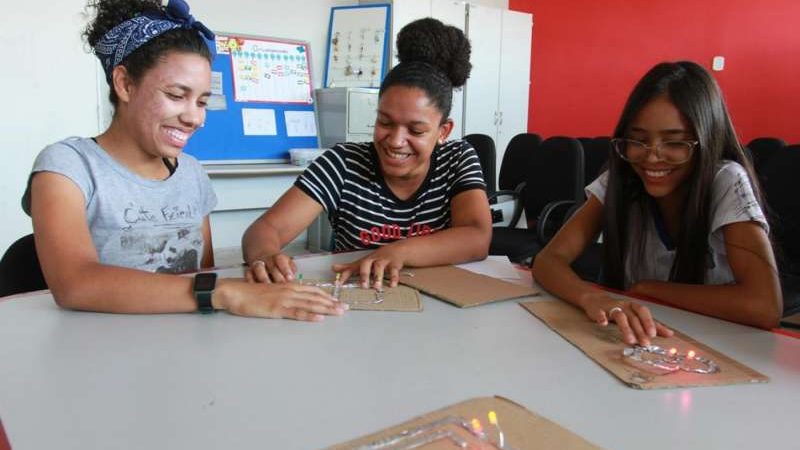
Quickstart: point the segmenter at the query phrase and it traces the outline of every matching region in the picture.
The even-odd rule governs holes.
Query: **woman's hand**
[[[673,331],[654,320],[648,308],[634,302],[627,302],[612,298],[604,292],[593,292],[582,299],[581,304],[584,311],[589,318],[601,325],[606,326],[611,321],[615,322],[622,334],[623,340],[626,344],[632,345],[637,343],[644,346],[650,345],[650,339],[657,336],[669,337],[673,335]]]
[[[389,281],[389,287],[396,287],[399,281],[400,271],[404,266],[406,258],[404,257],[401,245],[404,242],[396,242],[396,243],[385,246],[366,256],[358,260],[348,264],[334,264],[331,269],[337,273],[341,273],[340,281],[343,283],[354,273],[359,272],[362,287],[367,288],[372,287],[376,289],[382,289],[384,277],[388,275]]]
[[[232,314],[244,316],[270,318],[286,318],[304,321],[322,321],[325,315],[342,315],[344,311],[348,309],[348,305],[338,302],[330,295],[317,287],[301,285],[294,283],[280,283],[270,284],[246,282],[240,280],[222,279],[218,284],[212,296],[212,303],[216,309],[223,309]]]
[[[294,280],[297,269],[295,264],[292,258],[282,253],[278,253],[273,255],[259,259],[255,259],[248,262],[248,268],[244,274],[248,282],[269,283],[273,282],[280,283]]]

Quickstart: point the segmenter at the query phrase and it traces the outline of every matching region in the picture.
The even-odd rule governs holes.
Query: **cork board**
[[[468,448],[479,448],[487,450],[497,450],[497,432],[488,422],[487,417],[488,411],[495,411],[505,439],[505,448],[512,448],[516,450],[591,450],[600,448],[553,422],[528,410],[520,405],[502,397],[495,396],[468,400],[415,418],[396,426],[344,443],[329,447],[329,450],[365,450],[373,448],[387,449],[412,448],[408,446],[370,446],[380,440],[389,438],[407,430],[450,416],[460,417],[469,422],[474,418],[479,419],[491,445],[475,446]],[[427,450],[449,450],[457,448],[452,442],[443,439],[417,448]],[[470,443],[481,443],[479,439],[455,425],[448,425],[447,429],[452,430]]]
[[[339,300],[350,305],[350,310],[383,311],[412,312],[418,312],[423,310],[419,293],[417,290],[404,286],[398,286],[393,288],[388,287],[384,287],[383,300],[381,303],[375,303],[376,299],[376,291],[373,289],[365,289],[358,287],[343,287],[340,291]],[[304,280],[302,284],[311,285],[325,284],[320,288],[330,293],[333,293],[333,287],[326,286],[334,284],[334,280]]]
[[[638,367],[622,356],[623,349],[628,346],[622,341],[620,331],[612,324],[604,327],[591,322],[580,309],[563,302],[552,301],[528,302],[520,304],[526,309],[600,365],[630,387],[640,389],[682,388],[739,384],[762,383],[768,382],[769,378],[762,374],[672,328],[675,332],[671,338],[656,337],[651,340],[652,344],[668,349],[673,347],[682,352],[693,350],[699,355],[712,360],[720,367],[721,371],[713,374],[703,374],[681,371],[669,372],[659,371],[651,367]]]
[[[440,266],[425,268],[405,268],[400,275],[400,283],[417,289],[429,295],[462,308],[477,306],[498,301],[537,295],[539,291],[531,286],[520,285],[452,266]]]

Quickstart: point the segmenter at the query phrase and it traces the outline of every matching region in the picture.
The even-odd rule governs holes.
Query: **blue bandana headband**
[[[120,64],[131,53],[152,39],[168,31],[179,28],[194,29],[205,38],[212,55],[215,55],[214,33],[200,22],[195,20],[189,12],[189,5],[183,0],[169,0],[164,12],[148,13],[129,19],[119,24],[107,32],[95,46],[94,50],[95,54],[100,60],[108,81],[110,82],[113,68]]]

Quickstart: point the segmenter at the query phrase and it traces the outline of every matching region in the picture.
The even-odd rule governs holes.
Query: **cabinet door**
[[[397,35],[403,26],[417,19],[432,16],[432,0],[395,0],[391,2],[392,6],[391,18],[392,27],[391,34],[392,38],[390,46],[390,53],[392,57],[389,64],[389,68],[393,67],[399,63],[396,52],[396,41]]]
[[[347,133],[352,134],[363,134],[370,135],[374,132],[375,122],[377,114],[378,94],[378,89],[370,92],[362,91],[348,91]]]
[[[446,24],[454,26],[466,32],[466,8],[464,3],[450,0],[437,0],[432,2],[432,16]],[[450,135],[451,139],[461,138],[464,134],[463,113],[464,105],[463,100],[464,88],[454,90],[450,116],[454,123],[454,127]]]
[[[505,10],[502,15],[502,29],[499,98],[500,119],[496,141],[498,161],[498,170],[508,142],[517,134],[527,132],[528,122],[532,32],[532,18],[530,14]]]
[[[471,63],[473,64],[471,75],[467,82],[464,94],[464,134],[480,133],[488,135],[496,140],[496,136],[498,117],[498,101],[501,29],[502,19],[502,10],[483,6],[476,6],[468,4],[467,27],[468,34],[472,47]]]

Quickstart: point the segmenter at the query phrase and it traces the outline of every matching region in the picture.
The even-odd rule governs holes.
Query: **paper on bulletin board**
[[[312,104],[312,91],[308,50],[306,46],[287,42],[261,40],[249,38],[236,38],[223,45],[230,51],[234,85],[234,100],[238,102],[262,102]]]
[[[284,115],[288,137],[298,137],[317,136],[317,131],[315,121],[315,115],[313,111],[285,111]]]
[[[211,76],[211,95],[223,95],[223,76],[222,72],[216,71],[212,71]]]
[[[275,116],[275,111],[272,109],[264,109],[244,108],[242,111],[243,133],[247,136],[265,136],[277,134],[277,128]]]

